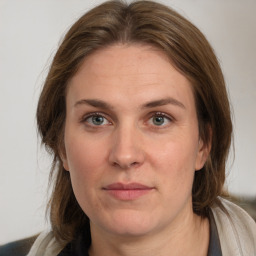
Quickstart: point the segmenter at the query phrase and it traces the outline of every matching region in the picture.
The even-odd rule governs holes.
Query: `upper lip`
[[[103,189],[108,190],[141,190],[152,189],[153,187],[148,186],[138,183],[126,183],[128,184],[117,182],[119,183],[116,183],[110,184],[103,188]]]

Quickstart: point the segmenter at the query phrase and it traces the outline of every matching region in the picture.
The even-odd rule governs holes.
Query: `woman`
[[[52,230],[41,234],[31,248],[29,256],[36,255],[148,255],[256,255],[256,230],[254,221],[240,208],[221,198],[225,176],[225,165],[231,141],[232,130],[229,103],[222,72],[212,49],[202,33],[188,21],[171,9],[155,2],[141,1],[128,5],[120,1],[109,1],[95,8],[80,18],[67,33],[55,56],[39,100],[37,115],[38,127],[44,144],[54,156],[54,164],[50,178],[53,184],[53,190],[49,205]]]

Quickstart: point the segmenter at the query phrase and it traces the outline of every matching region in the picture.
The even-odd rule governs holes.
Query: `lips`
[[[151,188],[147,186],[139,183],[131,183],[127,184],[119,183],[114,183],[109,185],[104,189],[109,190],[138,190],[149,189]]]
[[[122,183],[115,183],[108,185],[102,189],[107,193],[107,194],[119,200],[129,201],[137,199],[151,192],[154,188],[155,187],[151,187],[138,183],[130,183],[126,184]]]

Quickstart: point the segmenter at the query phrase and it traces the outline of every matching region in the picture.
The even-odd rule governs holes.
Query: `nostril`
[[[129,163],[126,164],[126,163],[113,162],[112,165],[116,167],[121,167],[123,169],[129,169],[138,165],[139,165],[139,162],[135,162]]]
[[[108,157],[108,160],[111,165],[111,166],[116,167],[127,170],[131,168],[139,167],[144,161],[144,153],[142,149],[135,144],[135,143],[131,145],[131,140],[128,140],[130,141],[124,143],[124,140],[119,140],[118,143],[114,144],[112,148],[110,149]]]
[[[131,167],[138,164],[138,162],[134,162],[132,163],[127,167]]]

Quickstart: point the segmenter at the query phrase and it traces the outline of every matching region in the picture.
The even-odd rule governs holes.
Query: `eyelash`
[[[159,112],[152,112],[154,113],[150,113],[150,118],[147,120],[150,120],[155,117],[161,117],[168,120],[168,122],[173,122],[173,118],[166,114],[167,113]],[[156,125],[152,125],[153,127],[157,129],[166,127],[166,125],[159,125],[161,126]]]
[[[86,114],[86,115],[82,117],[80,121],[81,123],[85,123],[88,126],[94,128],[99,128],[106,125],[103,125],[96,125],[88,122],[89,117],[90,118],[97,117],[102,117],[110,124],[106,124],[111,126],[112,122],[108,120],[110,119],[105,116],[107,115],[101,112],[95,112],[87,114]],[[153,112],[149,114],[149,117],[145,123],[147,123],[155,117],[162,117],[169,122],[173,122],[174,120],[173,118],[165,113],[161,112]],[[166,127],[166,125],[157,125],[151,124],[151,126],[155,129],[160,129]]]
[[[102,117],[106,120],[111,124],[113,123],[107,119],[110,119],[105,117],[107,116],[103,113],[95,112],[94,113],[90,113],[82,117],[80,121],[82,123],[87,123],[89,127],[90,126],[93,127],[97,127],[97,125],[95,125],[89,123],[88,120],[89,118],[98,117]],[[98,125],[98,126],[102,126],[100,125]]]

